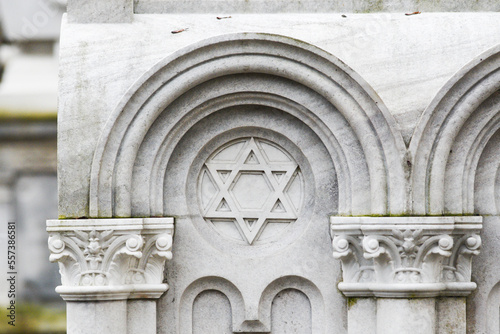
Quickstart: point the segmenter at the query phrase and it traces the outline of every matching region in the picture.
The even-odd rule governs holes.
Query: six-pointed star
[[[219,191],[211,201],[204,214],[205,218],[209,220],[222,219],[230,219],[236,222],[237,227],[248,243],[252,244],[262,231],[267,223],[271,221],[278,222],[290,222],[297,219],[297,210],[285,194],[286,189],[296,176],[298,165],[293,161],[271,161],[264,150],[256,142],[252,137],[244,146],[238,154],[236,160],[232,162],[211,160],[205,164]]]

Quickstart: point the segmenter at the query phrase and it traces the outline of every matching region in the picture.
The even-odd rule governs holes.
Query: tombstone
[[[457,17],[450,14],[433,14],[443,28],[430,40],[420,32],[437,27],[426,16],[408,17],[402,14],[340,15],[330,2],[287,2],[281,13],[263,2],[215,1],[217,10],[230,10],[230,15],[209,13],[211,2],[134,1],[70,1],[62,27],[58,140],[59,220],[48,220],[50,260],[60,265],[62,284],[56,290],[67,303],[68,333],[463,333],[492,328],[488,333],[498,333],[498,300],[485,297],[499,279],[496,267],[491,265],[498,214],[498,94],[500,50],[491,31],[499,32],[498,14],[462,14],[462,31],[473,31],[479,22],[488,26],[471,37],[463,36],[464,48],[452,56],[444,46]],[[352,64],[371,79],[373,86],[345,62]],[[409,69],[407,58],[419,62],[420,70]],[[345,36],[365,36],[353,45]],[[482,224],[491,234],[481,238]],[[404,35],[411,43],[396,44]],[[476,262],[481,249],[488,255]],[[367,27],[377,26],[377,33],[367,32]],[[403,68],[408,76],[397,76]]]

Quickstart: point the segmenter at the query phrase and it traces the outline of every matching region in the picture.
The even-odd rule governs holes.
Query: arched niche
[[[210,276],[199,278],[186,287],[181,297],[178,319],[179,319],[177,333],[186,333],[203,332],[203,329],[208,329],[207,324],[202,322],[203,318],[208,316],[207,322],[213,321],[214,326],[219,326],[219,329],[230,327],[233,332],[243,322],[244,314],[244,302],[242,294],[235,285],[221,277]]]
[[[265,325],[273,331],[293,330],[302,333],[323,333],[325,329],[324,317],[326,312],[324,298],[317,286],[306,278],[297,276],[285,276],[275,280],[268,285],[262,293],[259,304],[259,311],[260,317]],[[299,312],[303,313],[297,320],[297,324],[279,324],[280,320],[290,319],[294,312]],[[286,298],[285,302],[290,304],[280,308],[280,298]]]
[[[204,290],[195,299],[193,303],[192,326],[192,334],[223,333],[232,333],[232,319],[231,308],[229,300],[222,292],[215,290]]]
[[[164,191],[165,171],[173,149],[186,132],[200,120],[217,111],[237,105],[253,105],[274,108],[300,119],[321,139],[335,164],[335,171],[338,176],[338,207],[335,211],[341,214],[400,214],[406,211],[406,195],[404,165],[405,146],[393,119],[380,99],[366,82],[341,61],[328,53],[308,44],[287,37],[265,34],[242,33],[220,36],[199,42],[178,51],[159,62],[139,79],[127,92],[106,123],[94,155],[90,184],[89,213],[91,217],[164,216]]]
[[[447,214],[498,213],[495,202],[498,202],[498,164],[499,160],[490,143],[492,139],[497,143],[496,134],[500,126],[500,45],[482,54],[456,73],[443,87],[425,111],[415,131],[409,148],[413,164],[412,173],[413,213],[421,215],[428,214]],[[489,152],[485,155],[485,150]]]
[[[295,289],[284,289],[277,294],[273,300],[271,314],[271,329],[273,333],[278,334],[295,333],[308,334],[312,334],[312,315],[310,302],[307,296],[299,290]]]

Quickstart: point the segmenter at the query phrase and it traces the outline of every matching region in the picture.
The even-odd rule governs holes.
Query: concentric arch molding
[[[298,118],[313,130],[323,142],[336,165],[339,183],[339,214],[402,214],[407,208],[404,165],[405,145],[392,116],[371,87],[355,72],[334,56],[309,44],[282,36],[250,33],[219,36],[199,42],[178,51],[162,60],[136,81],[110,116],[102,132],[93,158],[90,181],[89,216],[99,217],[164,216],[165,171],[173,149],[185,133],[201,119],[224,108],[240,105],[261,105],[276,108]],[[234,85],[224,84],[228,78],[239,78]],[[156,124],[158,119],[168,119],[162,128]],[[194,94],[203,88],[207,94]]]
[[[78,301],[89,300],[152,299],[158,298],[168,289],[168,285],[163,282],[163,274],[166,261],[172,259],[173,225],[173,218],[136,218],[132,219],[88,219],[66,220],[47,220],[47,231],[49,235],[48,245],[50,252],[50,261],[59,263],[62,285],[57,287],[56,291],[66,300],[74,300]]]
[[[500,214],[500,177],[498,159],[500,153],[497,142],[500,134],[500,44],[475,58],[456,73],[442,88],[424,112],[414,132],[409,148],[412,165],[412,176],[411,185],[413,197],[413,214],[422,215],[496,214]]]
[[[367,297],[371,296],[397,298],[449,296],[466,296],[476,288],[476,283],[471,282],[472,258],[479,253],[481,242],[479,234],[482,228],[482,216],[462,216],[460,217],[331,217],[331,231],[333,240],[334,258],[342,260],[343,280],[338,286],[339,290],[348,297]]]

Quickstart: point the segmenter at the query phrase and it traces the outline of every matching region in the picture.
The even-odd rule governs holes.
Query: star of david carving
[[[287,189],[300,172],[297,163],[290,159],[277,161],[270,158],[258,140],[250,138],[243,146],[233,161],[210,159],[204,164],[218,191],[212,199],[204,212],[204,217],[208,220],[218,220],[233,221],[244,239],[251,245],[261,234],[268,222],[291,223],[297,219],[298,209],[286,194]]]

